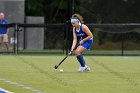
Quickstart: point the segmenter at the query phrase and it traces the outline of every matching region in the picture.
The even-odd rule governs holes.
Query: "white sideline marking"
[[[122,58],[130,60],[140,60],[140,57],[129,57],[125,56],[127,57],[119,57]]]
[[[29,90],[36,93],[45,93],[41,91],[32,87],[28,86],[18,83],[12,81],[2,78],[0,78],[0,81],[2,81],[9,84],[14,85],[18,87],[22,87],[24,89]],[[5,92],[8,93],[14,93],[12,92]]]
[[[15,92],[11,92],[2,88],[0,88],[0,93],[2,92],[3,93],[13,93]]]

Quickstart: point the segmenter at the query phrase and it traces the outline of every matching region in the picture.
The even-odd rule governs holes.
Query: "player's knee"
[[[77,56],[81,54],[80,51],[76,50],[75,51],[75,55]]]

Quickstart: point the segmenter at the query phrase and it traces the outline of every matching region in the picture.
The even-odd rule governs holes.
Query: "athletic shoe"
[[[84,71],[90,71],[90,69],[87,65],[85,70],[84,68]]]
[[[81,72],[90,71],[90,69],[86,64],[85,67],[79,67],[78,72]]]
[[[76,71],[81,72],[82,72],[82,68],[84,67],[78,67],[80,68]]]

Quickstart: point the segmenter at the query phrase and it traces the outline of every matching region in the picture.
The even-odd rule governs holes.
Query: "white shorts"
[[[0,34],[0,43],[3,42],[8,42],[8,35],[6,34]]]

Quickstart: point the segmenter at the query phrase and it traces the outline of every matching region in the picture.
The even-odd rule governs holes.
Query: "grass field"
[[[137,57],[133,56],[126,57],[116,56],[85,56],[85,60],[86,60],[92,71],[84,73],[77,72],[77,67],[78,69],[79,65],[75,57],[73,56],[68,57],[64,63],[56,70],[53,68],[55,64],[59,63],[59,62],[65,57],[61,55],[57,56],[53,55],[45,56],[18,56],[8,56],[4,55],[6,56],[0,56],[0,88],[2,88],[15,93],[140,93],[140,58],[138,55]],[[60,68],[64,70],[64,72],[63,73],[59,72]]]

